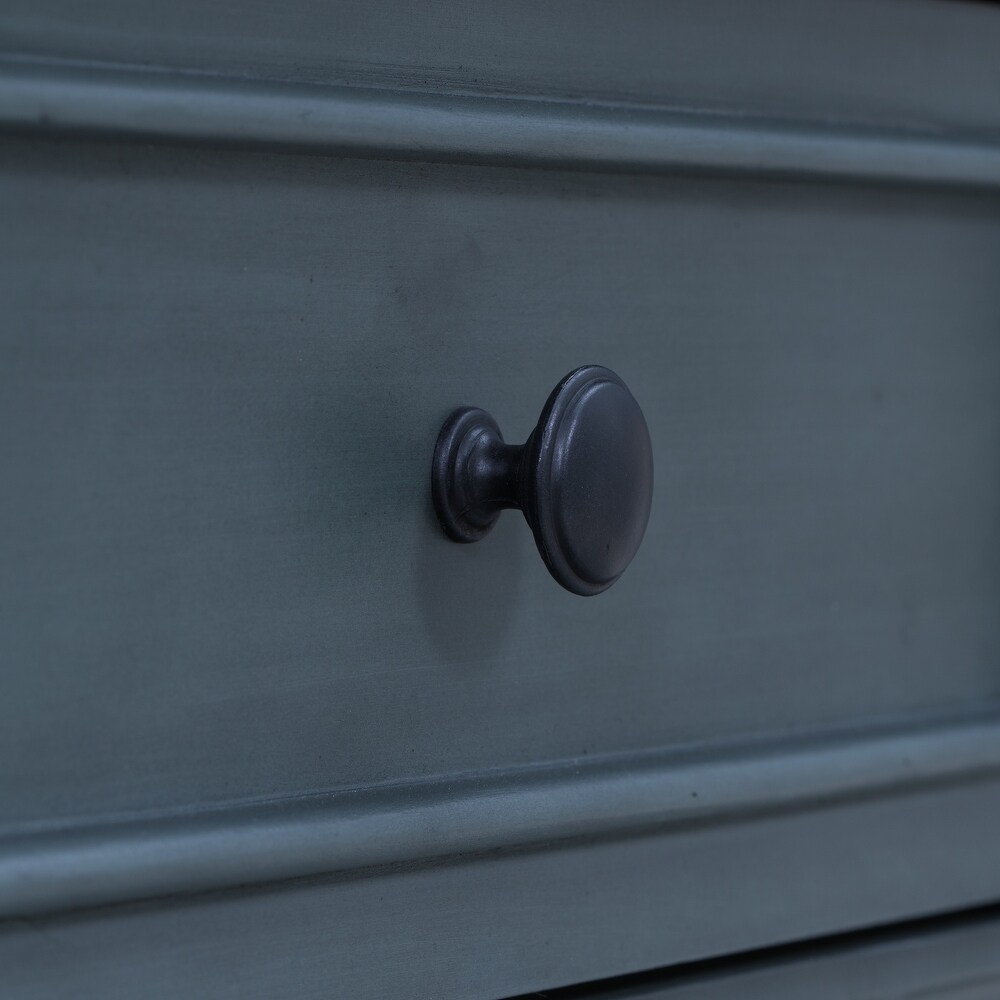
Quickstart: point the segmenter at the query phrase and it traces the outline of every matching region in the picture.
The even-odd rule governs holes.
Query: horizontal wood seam
[[[225,145],[404,160],[514,165],[607,172],[711,172],[988,188],[1000,187],[1000,145],[950,137],[909,133],[865,132],[634,107],[467,95],[448,95],[230,79],[195,74],[37,64],[0,59],[0,128],[46,134],[122,138],[159,142]]]
[[[763,815],[837,806],[874,796],[911,794],[940,785],[1000,778],[1000,719],[993,718],[798,743],[751,744],[696,753],[675,751],[625,755],[465,777],[354,790],[73,827],[26,830],[0,840],[0,917],[21,916],[404,863],[411,863],[583,838],[614,837],[744,822]]]

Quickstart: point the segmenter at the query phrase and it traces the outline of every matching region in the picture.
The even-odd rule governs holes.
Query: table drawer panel
[[[996,337],[1000,219],[996,199],[950,191],[730,178],[656,177],[12,139],[0,151],[5,198],[0,452],[8,488],[0,492],[5,558],[0,566],[7,696],[0,701],[5,820],[13,821],[304,792],[823,727],[985,706],[996,695],[1000,624],[1000,338]],[[632,567],[608,594],[584,600],[561,591],[547,575],[521,518],[509,513],[483,543],[459,547],[442,537],[429,506],[428,471],[435,434],[448,410],[464,402],[489,408],[511,440],[524,440],[552,383],[574,366],[593,361],[620,372],[643,406],[652,434],[657,485],[648,535]]]

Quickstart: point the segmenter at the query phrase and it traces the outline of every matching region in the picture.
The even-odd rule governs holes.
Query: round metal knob
[[[504,508],[521,509],[533,533],[539,552],[555,580],[573,593],[590,597],[607,589],[620,577],[638,550],[650,515],[653,482],[652,453],[648,429],[641,409],[623,381],[609,369],[586,365],[565,376],[551,393],[527,442],[522,446],[506,445],[496,421],[481,408],[463,407],[455,410],[443,424],[436,445],[432,468],[432,494],[436,513],[447,536],[458,542],[476,542],[490,530]]]

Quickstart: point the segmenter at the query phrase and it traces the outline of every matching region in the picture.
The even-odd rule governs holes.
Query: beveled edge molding
[[[0,839],[0,917],[17,917],[400,864],[407,864],[601,837],[620,837],[750,821],[761,816],[844,805],[875,796],[912,794],[937,786],[1000,778],[1000,717],[865,733],[856,731],[800,742],[779,741],[620,755],[464,777],[399,784],[57,828],[36,828]]]
[[[963,138],[900,132],[854,131],[706,114],[669,112],[650,108],[459,94],[450,95],[232,79],[200,74],[119,68],[70,66],[0,57],[0,129],[160,142],[242,146],[373,158],[530,166],[608,172],[704,172],[986,188],[1000,187],[1000,144]]]

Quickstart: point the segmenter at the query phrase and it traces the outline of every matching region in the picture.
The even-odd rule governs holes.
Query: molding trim
[[[668,112],[651,108],[465,95],[449,95],[230,79],[193,73],[85,67],[10,58],[0,59],[0,129],[51,134],[246,147],[402,160],[495,164],[612,172],[700,172],[987,188],[1000,188],[1000,145],[921,133],[864,131],[704,114]]]
[[[797,743],[785,741],[631,754],[443,780],[428,781],[105,821],[91,825],[25,828],[0,840],[0,916],[15,917],[405,863],[414,863],[598,837],[616,838],[746,822],[765,815],[835,807],[875,796],[915,794],[938,786],[1000,779],[1000,718],[992,716],[969,721],[839,734]]]

